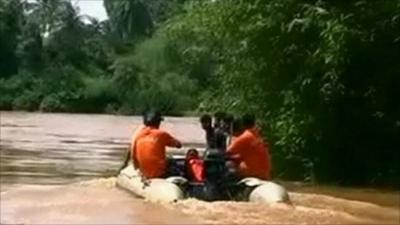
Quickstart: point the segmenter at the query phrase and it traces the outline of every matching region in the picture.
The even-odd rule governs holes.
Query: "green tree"
[[[398,134],[398,104],[392,102],[399,93],[392,87],[399,82],[399,64],[392,62],[399,56],[398,31],[393,28],[399,25],[399,1],[356,1],[344,4],[340,1],[312,3],[300,0],[248,1],[219,0],[214,2],[196,2],[188,13],[170,21],[167,27],[171,40],[191,40],[193,50],[202,49],[203,51],[182,51],[181,55],[192,53],[195,59],[206,52],[217,64],[210,88],[204,96],[203,106],[208,110],[224,109],[240,113],[253,111],[260,118],[265,131],[273,144],[276,173],[287,177],[308,178],[315,177],[321,181],[335,180],[339,182],[365,183],[380,182],[394,183],[395,175],[400,173],[392,159],[398,157],[399,153],[395,148],[398,144],[394,137]],[[375,163],[367,164],[366,161],[379,158]],[[378,127],[380,136],[373,127]],[[341,167],[337,167],[339,160]],[[385,161],[390,163],[383,165]]]
[[[149,36],[153,31],[153,22],[150,14],[146,6],[142,1],[138,0],[123,1],[105,0],[104,5],[109,18],[110,23],[112,30],[118,37],[124,41]]]
[[[66,15],[70,14],[72,9],[71,2],[67,0],[39,0],[35,1],[26,1],[26,9],[29,14],[29,18],[32,22],[37,24],[39,26],[40,34],[44,37],[50,36],[54,32],[64,25],[65,21],[64,20]]]
[[[149,11],[151,15],[152,19],[156,25],[158,25],[162,26],[163,22],[172,17],[175,15],[182,13],[184,10],[185,3],[186,3],[190,0],[167,0],[169,1],[161,0],[146,0],[144,2],[149,10]]]
[[[18,68],[18,61],[16,53],[18,42],[18,36],[21,31],[20,27],[21,21],[23,17],[23,6],[22,2],[10,0],[0,0],[0,77],[7,77],[17,72]]]

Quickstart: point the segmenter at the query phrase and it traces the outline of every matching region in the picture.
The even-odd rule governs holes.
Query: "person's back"
[[[242,118],[244,128],[247,129],[248,129],[262,141],[264,145],[264,147],[266,151],[266,155],[268,166],[268,176],[271,177],[272,165],[271,157],[270,152],[270,148],[269,143],[265,140],[264,139],[260,128],[256,126],[256,119],[254,115],[252,114],[244,114]]]
[[[236,133],[237,137],[233,140],[227,151],[228,155],[239,155],[240,159],[239,172],[240,177],[255,177],[266,180],[270,179],[270,159],[268,147],[264,142],[260,134],[254,127],[254,123],[248,123],[245,119],[242,127],[246,130]]]
[[[134,145],[134,153],[132,154],[137,167],[146,178],[152,178],[165,177],[167,170],[166,146],[175,147],[181,148],[181,143],[166,132],[159,129],[159,121],[157,125],[148,125],[140,131],[136,138]]]

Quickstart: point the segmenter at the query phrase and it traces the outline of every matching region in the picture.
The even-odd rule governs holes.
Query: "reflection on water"
[[[317,224],[372,223],[399,224],[399,192],[384,193],[374,190],[347,189],[332,187],[306,187],[287,184],[290,188],[293,207],[278,205],[269,206],[242,202],[221,202],[207,203],[192,199],[169,205],[155,205],[136,198],[132,195],[115,187],[115,177],[134,129],[142,122],[140,117],[98,115],[83,115],[1,112],[0,117],[1,126],[0,159],[0,189],[1,193],[0,210],[1,223],[48,224],[129,224],[136,223],[158,224],[197,223],[222,224],[249,224],[308,223]],[[167,118],[163,127],[184,142],[186,147],[202,147],[204,135],[195,118]]]

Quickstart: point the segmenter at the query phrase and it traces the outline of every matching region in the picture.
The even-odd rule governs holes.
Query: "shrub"
[[[18,96],[18,95],[14,97],[13,104],[13,109],[17,110],[21,110],[32,111],[37,110],[40,103],[41,99],[42,98],[40,93],[35,92],[28,90],[23,92],[22,93],[22,94]]]
[[[84,88],[81,91],[82,97],[80,100],[80,107],[79,105],[80,110],[87,112],[104,112],[107,106],[111,104],[118,105],[118,90],[114,82],[110,78],[102,77],[87,77],[83,79]]]
[[[62,99],[56,94],[52,94],[43,98],[43,99],[39,107],[39,110],[46,112],[50,112],[65,111],[67,107],[66,107],[64,103],[62,103]]]

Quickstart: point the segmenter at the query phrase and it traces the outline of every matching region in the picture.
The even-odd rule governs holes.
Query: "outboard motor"
[[[227,183],[226,182],[226,175],[227,173],[225,155],[220,150],[216,149],[207,149],[203,157],[205,164],[207,181],[205,185],[205,189],[207,200],[213,201],[214,200],[224,200],[228,198],[225,191]]]
[[[205,162],[207,180],[211,182],[216,183],[220,182],[224,175],[225,171],[225,158],[224,154],[220,151],[216,149],[208,149],[210,150],[206,150],[204,155],[203,158]]]

